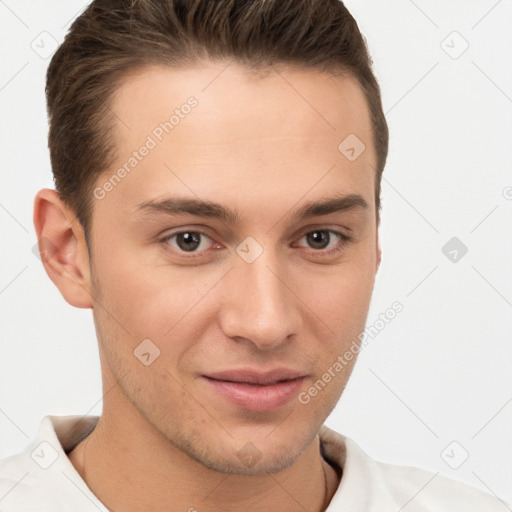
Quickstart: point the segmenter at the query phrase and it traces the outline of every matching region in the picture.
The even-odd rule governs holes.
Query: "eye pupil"
[[[322,249],[326,247],[329,243],[330,239],[329,233],[326,231],[313,231],[307,235],[308,243],[311,243],[314,248],[318,249]],[[320,247],[317,245],[320,244]]]
[[[186,251],[192,251],[196,249],[200,244],[200,236],[198,233],[188,232],[180,233],[176,236],[176,241],[181,250]]]

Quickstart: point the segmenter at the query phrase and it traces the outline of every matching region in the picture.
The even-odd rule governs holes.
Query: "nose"
[[[220,316],[221,327],[225,335],[238,341],[245,340],[255,345],[258,349],[265,350],[276,349],[299,332],[302,320],[300,309],[301,300],[296,295],[294,283],[290,272],[286,272],[283,265],[278,263],[277,258],[272,255],[271,251],[265,250],[253,263],[248,263],[235,254],[234,266],[224,283],[223,295],[224,299]]]

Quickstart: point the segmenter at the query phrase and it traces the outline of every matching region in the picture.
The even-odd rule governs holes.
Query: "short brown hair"
[[[97,178],[113,164],[115,157],[113,130],[115,118],[109,106],[113,94],[124,75],[133,70],[151,64],[178,66],[192,65],[205,60],[232,59],[253,69],[285,64],[314,69],[334,75],[341,72],[352,74],[362,87],[370,109],[377,163],[375,174],[375,187],[377,222],[380,216],[380,183],[388,152],[388,129],[382,106],[380,88],[372,70],[372,61],[364,39],[355,20],[340,0],[94,0],[73,23],[63,42],[51,60],[47,73],[46,92],[49,123],[49,148],[56,188],[65,203],[69,205],[88,234],[92,209],[92,187]]]

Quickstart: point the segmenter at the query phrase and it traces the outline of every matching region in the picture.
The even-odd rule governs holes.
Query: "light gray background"
[[[364,348],[347,389],[326,424],[356,440],[372,457],[391,463],[419,466],[468,483],[511,503],[512,393],[511,381],[512,283],[511,276],[512,246],[512,68],[512,0],[415,0],[351,0],[346,3],[366,36],[381,86],[390,130],[390,151],[382,185],[382,261],[368,319],[369,326],[398,299],[405,308]],[[2,0],[0,4],[0,35],[3,52],[0,83],[1,124],[0,251],[0,391],[0,458],[22,450],[46,414],[100,414],[102,393],[97,348],[91,311],[69,307],[46,275],[38,258],[31,252],[36,240],[32,222],[33,197],[39,188],[53,186],[46,143],[47,127],[44,99],[44,78],[50,55],[86,2],[65,0],[47,2]],[[469,252],[453,263],[441,250],[453,236],[466,245]],[[453,469],[467,453],[470,457],[457,469]]]

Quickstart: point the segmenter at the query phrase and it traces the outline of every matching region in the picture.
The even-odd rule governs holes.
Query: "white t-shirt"
[[[323,456],[333,465],[343,469],[341,481],[326,512],[495,512],[505,512],[508,507],[504,502],[481,491],[451,479],[420,469],[383,463],[370,458],[355,442],[324,425],[319,432]],[[0,460],[0,512],[108,512],[107,508],[101,503],[75,469],[66,454],[92,431],[98,420],[99,416],[50,416],[43,417],[36,435],[23,452]]]

